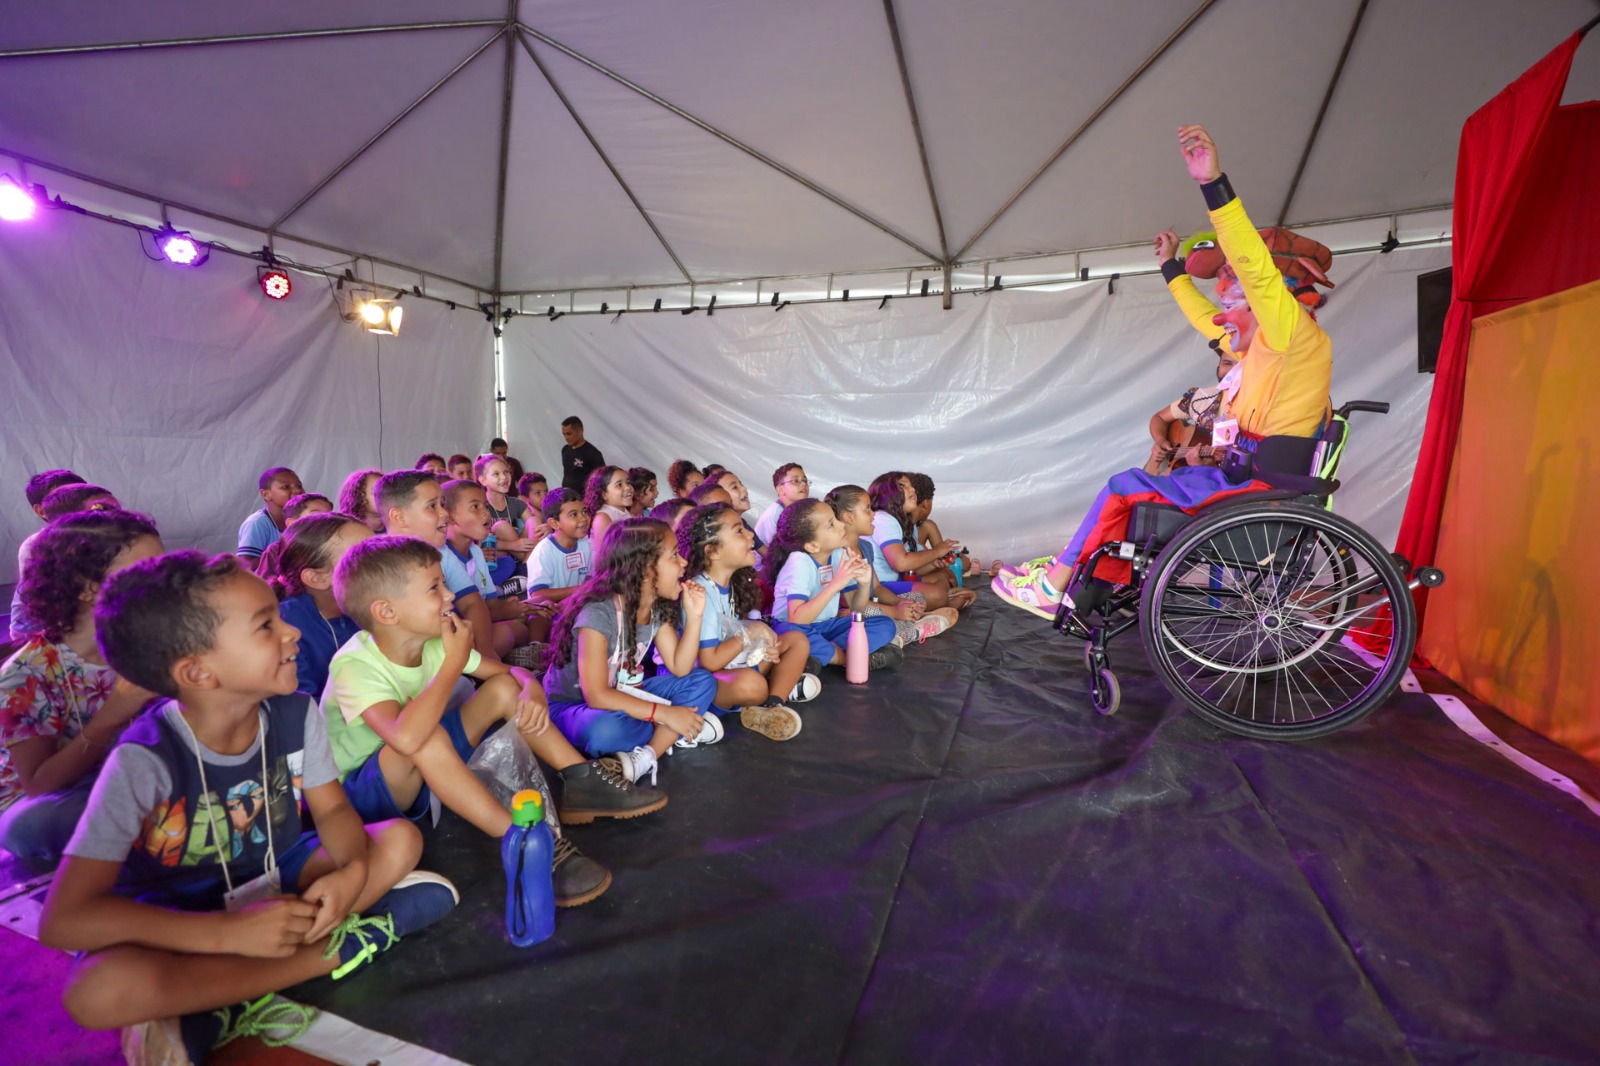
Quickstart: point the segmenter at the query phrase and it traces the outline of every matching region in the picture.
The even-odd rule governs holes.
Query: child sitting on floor
[[[777,636],[759,617],[760,592],[755,564],[754,536],[730,505],[713,505],[692,510],[677,533],[680,553],[686,560],[685,576],[705,588],[706,603],[699,635],[699,664],[718,679],[714,710],[739,708],[741,723],[748,729],[775,740],[789,740],[801,730],[801,718],[786,703],[808,701],[820,691],[820,678],[805,671],[810,651],[807,639],[797,631]],[[769,643],[757,660],[752,663],[749,644],[760,636]]]
[[[484,490],[488,517],[490,525],[488,534],[483,541],[484,548],[511,555],[519,562],[525,563],[536,542],[526,539],[528,505],[512,493],[511,467],[506,459],[491,453],[480,457],[473,466],[474,481]]]
[[[586,761],[550,723],[548,706],[538,680],[521,669],[483,658],[473,651],[470,624],[451,612],[437,553],[413,537],[380,536],[353,547],[335,568],[334,590],[342,610],[363,628],[334,658],[322,707],[339,772],[356,812],[369,821],[398,817],[419,820],[428,814],[432,797],[498,842],[511,826],[511,814],[465,764],[490,730],[503,722],[516,729],[562,782],[560,820],[568,825],[589,823],[598,817],[632,818],[661,808],[667,797],[651,789],[637,789],[608,770]],[[610,872],[582,856],[563,838],[554,859],[557,905],[572,907],[598,897],[610,883]],[[450,701],[463,674],[484,682],[458,709]]]
[[[672,747],[714,743],[723,736],[719,720],[708,713],[717,690],[717,678],[697,666],[698,640],[678,638],[678,624],[690,635],[699,633],[706,599],[702,585],[682,582],[683,564],[676,539],[665,524],[649,518],[628,518],[616,524],[602,541],[595,574],[565,603],[552,628],[550,661],[544,679],[552,721],[578,747],[591,755],[615,755],[614,764],[630,782],[649,774],[654,782],[658,760]],[[666,671],[645,680],[641,667],[655,642]]]
[[[808,639],[811,656],[818,666],[842,665],[852,617],[839,615],[840,597],[850,593],[850,611],[862,611],[870,603],[872,568],[855,547],[855,541],[825,501],[806,498],[785,509],[779,521],[776,538],[769,547],[764,572],[772,583],[774,630],[780,634],[798,630]],[[872,671],[892,668],[899,664],[904,655],[894,640],[896,633],[893,619],[882,615],[865,618]]]
[[[47,522],[42,507],[47,496],[55,489],[64,485],[85,483],[85,479],[71,470],[55,469],[32,475],[25,486],[25,495],[30,507],[41,521]],[[26,640],[37,631],[37,627],[28,616],[21,600],[21,580],[13,590],[9,620],[9,639],[17,644]],[[17,572],[20,576],[25,569],[30,547],[40,531],[34,531],[19,544],[17,559]]]
[[[784,508],[799,499],[808,498],[810,483],[803,468],[797,463],[784,463],[773,472],[772,479],[777,498],[762,514],[755,524],[754,531],[759,543],[770,542],[775,535],[778,518]]]
[[[733,498],[730,492],[717,480],[706,479],[696,486],[694,490],[688,496],[689,501],[696,506],[704,506],[718,503],[732,506]]]
[[[590,536],[597,544],[602,538],[607,528],[613,523],[632,516],[629,512],[633,499],[633,490],[625,470],[619,467],[607,465],[595,470],[586,482],[584,502],[592,523]]]
[[[93,600],[108,575],[164,551],[155,526],[146,516],[122,511],[76,513],[57,519],[36,536],[20,586],[22,601],[39,631],[0,667],[0,846],[33,865],[54,866],[71,836],[102,761],[122,731],[153,694],[121,678],[105,664],[94,638]]]
[[[704,476],[693,463],[685,459],[677,459],[670,465],[667,473],[669,489],[677,498],[687,498],[704,480]]]
[[[515,649],[534,641],[542,641],[548,633],[551,611],[540,605],[528,605],[514,596],[501,596],[479,545],[489,536],[491,513],[484,488],[476,482],[455,480],[442,486],[443,504],[448,520],[447,539],[442,558],[447,587],[458,597],[471,590],[481,597],[493,626],[492,640],[497,654],[502,660]]]
[[[453,480],[472,480],[474,460],[470,456],[460,453],[456,453],[449,457],[446,464],[448,476]]]
[[[368,469],[352,472],[343,482],[338,499],[337,511],[354,517],[376,534],[384,531],[382,517],[378,514],[372,494],[375,484],[382,476],[382,472],[374,469]]]
[[[260,573],[278,595],[280,616],[301,633],[297,654],[297,690],[319,700],[326,686],[329,664],[335,654],[360,628],[340,610],[332,590],[333,568],[350,548],[373,535],[363,523],[346,514],[311,515],[293,524],[271,551],[275,553],[272,571]]]
[[[263,472],[258,480],[259,495],[265,506],[251,515],[240,525],[236,553],[246,566],[253,568],[267,549],[279,539],[288,522],[284,510],[289,500],[304,493],[300,478],[288,467],[274,467]]]
[[[914,591],[921,594],[930,610],[949,606],[961,609],[971,604],[977,596],[971,589],[951,590],[949,581],[942,578],[904,577],[924,567],[932,566],[962,547],[958,541],[946,540],[927,550],[913,551],[907,545],[911,537],[910,514],[916,498],[906,473],[892,470],[877,477],[868,488],[874,513],[871,540],[878,550],[874,557],[875,572],[885,586],[898,594]]]
[[[458,899],[453,886],[434,874],[412,874],[422,846],[417,829],[397,819],[365,829],[344,796],[315,701],[294,692],[297,631],[281,620],[271,589],[227,555],[211,559],[191,550],[145,560],[110,576],[95,607],[96,636],[108,665],[130,681],[167,697],[129,727],[103,769],[45,903],[40,936],[47,945],[84,954],[73,965],[63,998],[70,1015],[85,1028],[139,1027],[123,1037],[131,1061],[203,1061],[212,1045],[261,1032],[265,1014],[279,1022],[294,1007],[271,999],[275,991],[323,975],[346,979],[399,941],[446,915]]]
[[[872,593],[873,603],[864,614],[882,613],[896,621],[896,642],[902,646],[913,641],[919,643],[946,630],[959,619],[958,611],[948,607],[927,611],[924,597],[912,587],[912,582],[896,582],[893,589],[877,577],[882,553],[874,541],[874,516],[868,491],[856,485],[843,485],[831,490],[825,498],[848,534],[856,539],[863,557],[873,564]]]
[[[442,490],[435,478],[424,471],[397,471],[383,476],[374,488],[374,498],[388,534],[415,536],[439,551],[442,568],[448,548],[448,516],[444,509]],[[486,604],[476,584],[465,576],[464,571],[457,574],[454,586],[448,590],[453,598],[455,612],[470,623],[477,651],[484,658],[498,661],[500,652],[496,649],[494,628]]]
[[[572,594],[591,574],[593,565],[589,515],[581,497],[573,489],[557,488],[550,491],[543,500],[541,513],[550,532],[535,548],[528,565],[528,601],[558,603]]]
[[[539,472],[531,472],[523,475],[517,482],[517,494],[534,518],[528,521],[527,535],[537,538],[542,536],[544,527],[537,517],[540,513],[543,499],[549,490],[547,477]]]
[[[637,517],[646,515],[657,504],[658,490],[656,474],[647,468],[640,466],[631,468],[627,472],[628,482],[633,492],[632,501],[628,508],[630,515]]]
[[[437,476],[447,474],[447,468],[443,456],[434,452],[426,452],[421,455],[416,462],[413,469],[426,472]]]

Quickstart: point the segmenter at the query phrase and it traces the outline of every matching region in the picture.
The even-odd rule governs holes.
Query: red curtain
[[[1462,131],[1457,167],[1453,231],[1453,298],[1448,311],[1425,431],[1396,549],[1418,566],[1434,561],[1439,522],[1457,443],[1472,322],[1475,317],[1600,278],[1600,104],[1559,105],[1573,57],[1585,33],[1578,31],[1469,118]],[[1385,621],[1373,629],[1388,630]]]

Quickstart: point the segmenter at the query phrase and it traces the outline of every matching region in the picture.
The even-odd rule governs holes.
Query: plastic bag
[[[515,792],[536,787],[544,799],[544,809],[554,835],[560,838],[561,830],[553,797],[537,760],[527,742],[515,728],[508,724],[482,742],[467,765],[476,774],[498,801],[509,809]]]
[[[776,635],[772,629],[763,622],[752,620],[743,620],[727,615],[722,615],[720,638],[725,641],[731,639],[742,639],[744,647],[744,665],[754,667],[775,657]]]

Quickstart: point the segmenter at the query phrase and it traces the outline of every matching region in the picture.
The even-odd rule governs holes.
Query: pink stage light
[[[209,248],[202,243],[197,241],[188,233],[166,225],[155,234],[156,243],[165,258],[176,265],[189,266],[199,266],[209,258]]]
[[[37,208],[37,204],[30,192],[22,186],[10,174],[0,175],[0,220],[11,222],[30,221],[34,216]]]
[[[281,269],[273,268],[260,272],[259,283],[265,296],[273,300],[282,300],[288,297],[293,289],[289,275]]]

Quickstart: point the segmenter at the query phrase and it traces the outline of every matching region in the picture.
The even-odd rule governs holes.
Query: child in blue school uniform
[[[538,543],[528,560],[528,601],[559,603],[568,598],[593,572],[592,544],[589,537],[590,517],[582,496],[574,490],[559,487],[546,494],[540,511],[549,529],[548,535]]]
[[[263,507],[246,518],[239,528],[236,555],[250,567],[254,567],[263,555],[281,536],[288,523],[285,508],[289,501],[304,493],[300,480],[293,470],[286,467],[274,467],[263,472],[258,480],[258,488]]]
[[[856,549],[855,538],[837,518],[832,507],[820,499],[802,499],[785,508],[779,520],[775,538],[769,547],[765,572],[772,581],[774,630],[780,635],[798,629],[808,638],[812,657],[820,665],[843,665],[851,618],[839,613],[841,596],[848,595],[851,612],[862,611],[871,603],[872,568]],[[870,649],[869,667],[875,671],[897,667],[904,654],[893,642],[897,632],[892,618],[878,615],[864,619]]]

